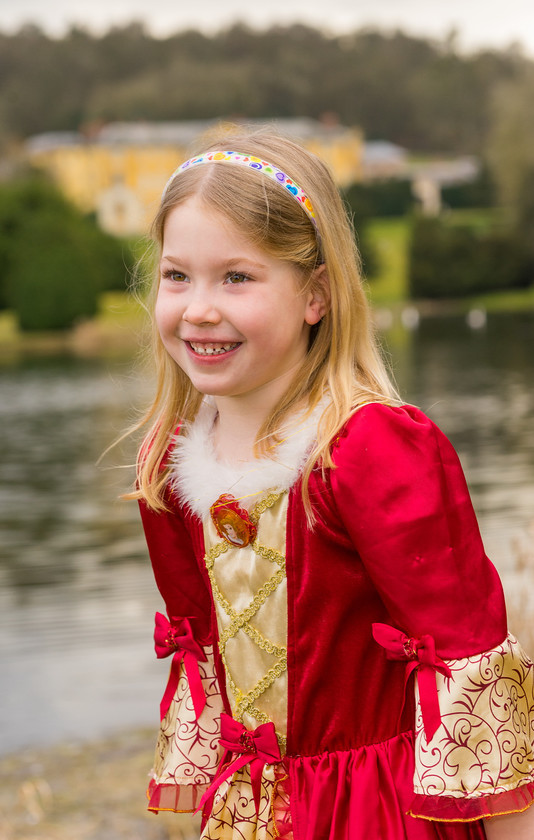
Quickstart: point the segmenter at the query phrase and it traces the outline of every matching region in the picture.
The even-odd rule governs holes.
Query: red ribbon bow
[[[264,765],[282,761],[274,724],[270,722],[259,726],[254,730],[247,730],[244,725],[223,712],[221,718],[221,737],[219,741],[226,751],[220,764],[218,772],[214,780],[203,796],[197,810],[203,807],[206,802],[223,782],[247,764],[250,764],[250,773],[255,806],[258,814],[261,796],[261,784],[262,772]],[[237,755],[228,765],[229,753]]]
[[[156,654],[158,658],[165,658],[174,653],[167,685],[160,706],[160,715],[161,721],[165,717],[177,688],[180,674],[180,664],[183,659],[189,685],[195,714],[198,719],[206,703],[206,698],[198,665],[198,661],[208,661],[202,648],[194,639],[190,623],[187,618],[179,619],[173,618],[174,625],[162,614],[158,612],[155,616],[155,626],[154,637]]]
[[[412,672],[416,669],[419,690],[424,730],[427,742],[431,740],[441,723],[441,718],[436,679],[436,671],[450,678],[451,672],[449,666],[436,654],[434,638],[426,633],[420,639],[410,638],[398,630],[388,625],[376,623],[371,626],[374,639],[386,650],[388,659],[399,660],[409,660],[406,667],[405,686]]]

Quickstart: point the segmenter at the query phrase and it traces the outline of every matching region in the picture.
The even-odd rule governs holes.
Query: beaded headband
[[[163,192],[164,197],[173,179],[191,167],[212,162],[233,164],[247,167],[259,171],[284,188],[299,202],[313,223],[317,227],[314,210],[309,199],[302,189],[286,174],[277,167],[254,156],[231,151],[211,151],[192,158],[180,165],[170,177]]]

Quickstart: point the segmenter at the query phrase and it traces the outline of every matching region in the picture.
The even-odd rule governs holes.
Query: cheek
[[[164,339],[171,331],[174,332],[175,328],[176,319],[173,315],[172,307],[169,306],[166,297],[163,293],[159,292],[156,301],[154,312],[155,323],[162,339]]]
[[[299,304],[293,311],[288,308],[279,312],[279,316],[274,323],[274,328],[279,336],[281,336],[288,344],[299,343],[309,328],[306,325],[303,308]]]

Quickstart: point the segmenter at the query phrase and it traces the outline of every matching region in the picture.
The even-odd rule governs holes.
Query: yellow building
[[[66,196],[85,212],[95,212],[102,229],[120,236],[147,232],[150,222],[154,215],[166,180],[179,163],[188,157],[190,148],[204,135],[217,125],[217,121],[192,121],[171,123],[113,123],[102,128],[89,139],[75,133],[62,132],[37,135],[27,141],[27,154],[33,164],[49,172]],[[362,178],[363,140],[359,130],[303,118],[276,120],[276,129],[302,143],[306,148],[322,157],[330,167],[339,186],[346,186]]]

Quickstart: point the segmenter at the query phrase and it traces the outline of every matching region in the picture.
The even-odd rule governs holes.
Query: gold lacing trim
[[[224,541],[215,544],[206,552],[205,563],[214,597],[232,621],[221,633],[219,640],[219,649],[229,685],[235,697],[236,703],[234,717],[242,723],[246,712],[261,723],[271,722],[268,716],[255,706],[255,702],[287,669],[287,648],[281,645],[277,645],[263,636],[250,622],[260,608],[286,577],[285,558],[280,552],[262,545],[256,540],[250,545],[254,552],[258,555],[278,566],[277,570],[259,589],[247,608],[241,612],[235,610],[219,588],[214,571],[215,560],[229,550],[230,544]],[[243,630],[255,644],[263,650],[277,657],[277,661],[249,692],[243,692],[236,684],[230,672],[226,658],[226,646],[229,640],[237,634],[239,630]],[[281,498],[282,493],[271,493],[255,504],[250,513],[250,520],[257,524],[262,514]],[[287,740],[284,735],[277,733],[280,746],[285,749]]]
[[[283,494],[281,493],[269,493],[265,498],[258,501],[253,507],[250,513],[250,517],[254,524],[257,524],[261,516],[267,509],[271,507],[280,499]]]
[[[277,825],[276,815],[275,808],[275,804],[276,798],[278,794],[278,787],[282,784],[289,779],[289,774],[286,773],[285,775],[277,779],[275,778],[271,795],[271,799],[270,808],[272,824],[275,839],[281,836],[278,830]]]
[[[457,823],[471,823],[482,819],[487,820],[491,820],[492,818],[519,813],[523,813],[531,807],[534,807],[531,802],[524,807],[506,811],[482,814],[477,816],[466,818],[447,818],[431,816],[425,816],[414,813],[410,810],[408,810],[407,814],[412,817],[417,819],[421,819],[434,822]]]

